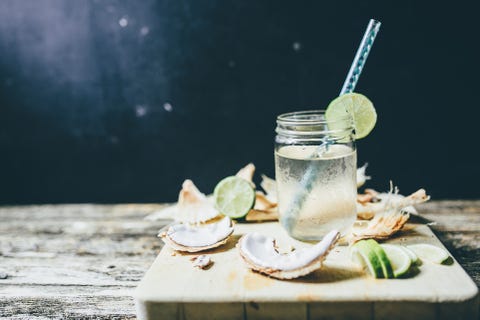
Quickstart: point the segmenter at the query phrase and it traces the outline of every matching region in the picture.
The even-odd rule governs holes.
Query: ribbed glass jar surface
[[[347,117],[333,121],[326,121],[324,110],[314,110],[288,113],[278,116],[275,143],[275,164],[278,204],[280,223],[292,237],[302,240],[319,240],[330,231],[334,229],[344,233],[351,227],[356,218],[356,151],[352,118]]]

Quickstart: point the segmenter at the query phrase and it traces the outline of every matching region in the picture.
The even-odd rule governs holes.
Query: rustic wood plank
[[[0,207],[0,272],[7,272],[8,278],[0,280],[0,315],[14,319],[82,318],[87,319],[135,319],[135,312],[131,292],[153,261],[163,245],[155,236],[166,221],[155,222],[145,221],[143,217],[161,208],[165,204],[133,204],[111,205],[76,204],[68,205],[8,206]],[[417,207],[422,216],[438,223],[432,229],[479,286],[480,280],[480,200],[445,200],[428,202]]]
[[[43,205],[21,206],[6,206],[0,207],[0,222],[8,218],[9,219],[28,221],[47,220],[72,220],[83,219],[91,221],[94,220],[111,219],[115,216],[115,219],[136,220],[167,205],[168,204],[130,204],[108,205],[86,204],[70,204],[66,205]]]
[[[100,287],[107,286],[122,286],[131,287],[136,285],[135,282],[141,280],[146,269],[151,263],[147,257],[125,257],[121,259],[110,259],[106,260],[99,257],[79,257],[57,256],[53,258],[3,258],[1,266],[2,270],[9,275],[7,279],[2,280],[1,285],[21,285],[36,284],[41,285],[96,286]],[[2,291],[2,287],[0,287],[0,294]]]
[[[97,256],[106,261],[112,257],[125,256],[152,256],[161,248],[162,244],[156,236],[158,228],[148,235],[135,237],[124,236],[126,237],[115,236],[109,237],[108,235],[101,237],[96,236],[84,237],[71,237],[67,236],[59,237],[52,237],[25,235],[0,235],[0,245],[1,255],[5,258],[51,258],[62,255],[89,256]]]
[[[421,204],[415,206],[422,214],[429,214],[433,213],[441,215],[444,214],[469,214],[473,213],[476,214],[480,214],[480,200],[434,200],[436,201],[431,201]]]
[[[33,297],[8,297],[0,299],[0,315],[3,317],[10,317],[17,316],[16,319],[32,319],[32,317],[39,317],[63,319],[135,319],[134,308],[134,304],[132,300],[129,296],[82,296],[68,296],[46,297],[37,296]]]
[[[162,205],[62,205],[56,206],[47,205],[43,206],[0,207],[0,270],[8,275],[7,279],[0,280],[0,317],[15,317],[15,319],[50,318],[115,319],[135,319],[134,304],[131,296],[133,290],[161,248],[163,243],[156,237],[158,230],[166,223],[146,221],[142,218]]]

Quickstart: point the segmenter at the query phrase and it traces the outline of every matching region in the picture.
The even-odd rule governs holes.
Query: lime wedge
[[[423,260],[439,264],[446,262],[449,258],[448,252],[436,246],[429,244],[413,244],[406,247],[411,250],[422,260]]]
[[[403,247],[397,245],[385,244],[380,245],[386,254],[393,270],[393,276],[396,278],[400,277],[406,274],[409,270],[412,263],[410,256],[406,252]]]
[[[355,130],[355,139],[361,139],[368,135],[373,129],[376,123],[377,115],[372,102],[368,98],[361,94],[357,93],[348,93],[335,98],[328,106],[325,115],[326,119],[329,123],[329,129],[332,130],[344,128],[348,126],[345,122],[341,120],[350,114],[353,118]]]
[[[351,256],[353,261],[358,264],[367,269],[372,276],[376,278],[380,278],[383,277],[383,273],[381,264],[379,259],[375,252],[367,241],[363,240],[353,245],[351,251]]]
[[[393,278],[394,276],[393,270],[390,261],[382,247],[374,240],[373,239],[369,239],[365,241],[367,241],[378,257],[382,268],[384,278]]]
[[[419,260],[417,255],[410,249],[405,246],[401,246],[401,247],[407,254],[410,258],[412,264],[417,264]]]
[[[233,176],[222,179],[217,185],[214,190],[214,198],[217,209],[223,214],[235,219],[244,217],[254,205],[255,201],[255,191],[247,180],[234,176]]]

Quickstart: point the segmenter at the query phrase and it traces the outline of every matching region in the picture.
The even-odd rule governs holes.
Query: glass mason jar
[[[353,122],[350,116],[330,122],[325,119],[325,110],[313,110],[288,113],[278,116],[277,121],[275,145],[275,168],[277,187],[278,206],[280,223],[292,237],[302,240],[319,240],[330,231],[335,229],[344,234],[353,224],[356,218],[356,152]]]

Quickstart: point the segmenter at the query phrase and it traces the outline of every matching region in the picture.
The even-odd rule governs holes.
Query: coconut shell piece
[[[234,230],[232,220],[228,217],[223,217],[223,218],[209,223],[198,225],[194,225],[179,223],[172,225],[164,232],[159,235],[166,244],[175,250],[186,252],[198,252],[207,250],[218,247],[226,243]]]
[[[253,178],[255,170],[256,169],[254,164],[252,163],[250,163],[248,164],[237,172],[236,175],[238,177],[243,179],[247,181],[251,184],[253,188],[255,188],[255,184],[253,182]]]
[[[237,245],[240,255],[245,262],[248,268],[277,279],[291,279],[300,277],[308,274],[322,267],[322,263],[330,251],[335,245],[340,235],[338,231],[334,230],[329,233],[319,242],[315,245],[308,248],[299,249],[285,254],[280,254],[276,248],[275,239],[267,236],[256,233],[250,233],[242,236]]]
[[[385,213],[379,214],[371,221],[367,225],[364,229],[357,230],[353,230],[352,235],[349,240],[350,243],[354,243],[360,240],[367,239],[385,240],[389,238],[397,232],[402,229],[405,224],[408,220],[410,216],[409,212],[401,211],[397,209]]]

